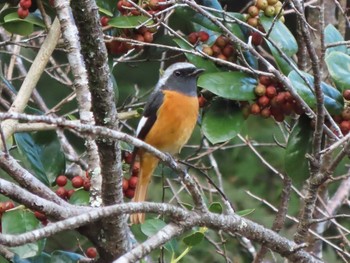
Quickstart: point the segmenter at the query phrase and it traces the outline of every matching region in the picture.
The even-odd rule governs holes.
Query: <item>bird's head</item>
[[[172,65],[167,68],[158,83],[156,89],[171,90],[175,90],[191,96],[197,96],[197,89],[196,80],[199,74],[205,70],[195,67],[193,64],[185,62],[180,62]]]

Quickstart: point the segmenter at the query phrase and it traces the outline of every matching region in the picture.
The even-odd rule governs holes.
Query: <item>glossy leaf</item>
[[[213,213],[221,214],[223,210],[222,206],[221,204],[217,202],[213,202],[209,207],[209,211]]]
[[[100,12],[105,15],[111,17],[113,16],[113,13],[109,11],[109,10],[99,6],[98,9],[99,7],[99,12]]]
[[[222,9],[221,5],[218,0],[199,0],[198,3],[204,6],[205,6],[219,10],[223,10]]]
[[[285,169],[288,175],[292,178],[300,178],[301,176],[305,179],[309,177],[308,161],[304,156],[311,151],[313,131],[310,124],[310,120],[305,116],[301,116],[296,124],[293,129],[289,137],[285,154]]]
[[[9,14],[4,17],[4,21],[5,23],[14,22],[26,22],[40,27],[45,28],[45,24],[44,23],[40,18],[33,14],[30,14],[24,19],[19,18],[17,12],[14,12]]]
[[[192,54],[186,53],[185,54],[186,58],[197,67],[200,68],[205,69],[205,72],[216,72],[220,71],[212,61],[206,59]],[[187,50],[192,50],[192,47],[180,39],[174,39],[175,43],[180,47]]]
[[[166,226],[166,223],[163,221],[159,219],[148,219],[150,220],[146,220],[144,224],[141,225],[141,232],[147,236],[148,237],[152,236],[158,232],[160,230]],[[175,251],[176,244],[175,240],[171,240],[164,244],[164,248],[165,248],[169,251]]]
[[[41,148],[40,154],[40,158],[44,167],[46,176],[51,184],[53,184],[57,176],[64,173],[65,169],[65,156],[61,149],[60,143],[55,132],[51,132],[47,131],[48,132],[38,132],[33,136],[34,142]]]
[[[40,223],[35,217],[33,213],[27,210],[23,209],[15,209],[17,210],[8,211],[3,214],[1,222],[2,226],[2,233],[7,234],[19,234],[31,231],[39,227]],[[45,238],[36,242],[26,244],[21,246],[14,247],[8,248],[15,253],[21,258],[33,257],[41,253],[42,250],[45,243]]]
[[[204,234],[201,232],[195,232],[187,236],[183,239],[183,241],[187,246],[192,247],[197,245],[202,242],[203,238],[204,238]]]
[[[331,52],[326,58],[326,62],[328,69],[330,75],[331,75],[332,79],[336,86],[340,91],[343,91],[347,89],[350,89],[350,76],[349,72],[350,66],[350,56],[342,52],[336,51]]]
[[[32,257],[23,259],[17,255],[15,255],[13,259],[13,263],[46,263],[51,262],[51,256],[45,253],[40,253],[42,254]]]
[[[267,40],[267,44],[277,64],[279,69],[281,70],[284,75],[288,75],[293,69],[291,65],[289,63],[295,64],[295,62],[291,59],[289,59],[289,62],[284,58],[282,56],[276,48],[268,41]]]
[[[231,102],[223,100],[215,100],[204,115],[202,125],[202,130],[204,134],[209,141],[214,144],[232,139],[239,133],[245,120],[241,110]]]
[[[342,95],[339,91],[326,83],[322,82],[321,87],[324,94],[324,104],[328,111],[332,114],[340,114],[343,109],[344,103]],[[303,99],[311,108],[315,108],[316,104],[316,101],[314,93],[307,84],[302,78],[296,71],[292,71],[288,76],[291,81],[294,88],[297,92]],[[311,75],[304,72],[299,72],[305,77],[307,81],[313,89],[313,78]]]
[[[265,31],[268,32],[273,25],[273,28],[269,36],[269,39],[275,42],[276,45],[285,53],[290,57],[295,54],[298,50],[298,46],[296,41],[293,35],[289,30],[282,22],[278,20],[273,24],[273,18],[262,15],[259,20]]]
[[[344,39],[340,32],[331,24],[330,24],[324,29],[325,44],[329,44],[339,42],[344,41]],[[336,51],[341,52],[346,54],[347,52],[347,46],[345,45],[339,45],[334,47],[328,48],[326,50],[326,55],[328,55],[334,51]]]
[[[17,133],[14,135],[19,151],[22,156],[26,158],[30,164],[32,169],[33,169],[35,176],[42,182],[47,185],[49,185],[49,181],[46,175],[44,166],[41,159],[41,149],[34,141],[30,134],[26,133]]]
[[[120,28],[135,28],[149,20],[149,17],[143,16],[117,16],[119,17],[112,18],[109,22],[108,24],[113,27]],[[150,21],[145,24],[148,25],[152,25],[153,23],[153,21],[151,19]]]
[[[255,99],[254,90],[257,84],[257,80],[246,73],[235,71],[237,72],[204,73],[199,77],[197,85],[202,88],[206,89],[219,96],[227,99],[238,100],[251,100]]]
[[[79,262],[79,261],[82,257],[82,255],[76,253],[65,251],[64,251],[56,250],[58,251],[54,251],[51,255],[51,259],[50,263],[59,263],[63,262],[68,263],[74,263]]]
[[[236,214],[243,217],[248,215],[254,212],[256,210],[254,209],[244,209],[246,210],[241,210],[236,212]]]
[[[7,31],[11,33],[16,34],[23,36],[25,36],[29,35],[34,31],[34,27],[33,24],[28,23],[24,21],[19,21],[15,22],[11,22],[5,23],[2,25],[5,29]]]
[[[74,194],[70,197],[69,202],[69,203],[77,205],[88,205],[89,203],[89,192],[88,192],[83,189],[78,189],[80,190],[76,190]]]

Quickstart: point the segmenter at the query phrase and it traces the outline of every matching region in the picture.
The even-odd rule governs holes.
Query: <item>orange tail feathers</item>
[[[148,153],[144,153],[140,155],[140,169],[138,181],[136,188],[134,197],[133,201],[136,202],[141,202],[145,201],[149,184],[153,173],[159,161],[157,158]],[[145,214],[143,213],[138,213],[134,214],[131,214],[130,219],[131,223],[133,224],[137,224],[144,223],[145,219]]]

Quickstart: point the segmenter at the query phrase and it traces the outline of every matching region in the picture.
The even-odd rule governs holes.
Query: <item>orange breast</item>
[[[178,92],[166,90],[168,91],[164,91],[164,100],[162,105],[157,112],[157,119],[153,126],[147,135],[144,141],[163,151],[172,154],[178,153],[190,137],[195,126],[198,116],[198,111],[199,109],[197,97],[187,96]]]

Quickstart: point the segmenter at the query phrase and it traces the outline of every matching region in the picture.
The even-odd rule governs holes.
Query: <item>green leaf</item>
[[[26,36],[31,34],[34,30],[34,28],[33,24],[28,23],[23,20],[24,21],[11,22],[5,23],[2,25],[5,29],[7,31],[13,34],[17,34],[22,36]]]
[[[239,133],[245,120],[241,110],[231,102],[222,100],[215,100],[207,111],[204,115],[202,125],[202,130],[204,134],[209,141],[214,144],[232,139]]]
[[[146,220],[144,224],[141,225],[141,229],[142,233],[149,237],[155,234],[160,230],[166,226],[166,223],[163,221],[159,219],[148,219],[150,220]]]
[[[201,232],[195,232],[187,236],[183,239],[183,241],[187,246],[192,247],[198,245],[203,240],[204,236],[205,235]]]
[[[325,60],[328,68],[328,70],[331,76],[333,81],[338,89],[338,90],[343,91],[350,88],[350,76],[349,72],[350,68],[350,56],[344,53],[338,51],[334,51],[328,55]]]
[[[207,73],[203,74],[199,77],[197,85],[200,87],[204,88],[219,96],[227,99],[238,100],[251,100],[255,99],[254,89],[257,84],[257,80],[246,73],[236,71],[234,72],[227,72]]]
[[[221,214],[223,210],[222,206],[221,204],[217,202],[213,202],[209,207],[209,211],[213,213]]]
[[[254,209],[244,209],[246,210],[237,211],[236,214],[243,217],[248,215],[254,212],[256,210]]]
[[[109,11],[109,10],[99,6],[98,9],[99,7],[99,12],[100,12],[105,15],[111,17],[113,16],[113,13]]]
[[[70,197],[69,202],[69,203],[77,205],[88,205],[89,203],[89,192],[88,192],[83,189],[78,189],[80,190],[76,190],[74,194]]]
[[[306,78],[307,81],[311,86],[313,88],[314,79],[311,75],[300,71],[299,75],[296,71],[292,71],[288,76],[294,88],[297,92],[303,99],[311,108],[315,108],[316,104],[316,101],[314,93],[307,84],[302,78],[300,74]],[[338,90],[322,81],[321,88],[324,94],[324,104],[328,111],[332,114],[339,114],[343,111],[344,103],[342,95]]]
[[[40,223],[35,217],[33,213],[27,210],[23,209],[16,209],[14,210],[5,212],[2,217],[1,223],[2,225],[2,233],[7,234],[19,234],[31,231],[39,227]],[[45,243],[45,238],[36,242],[26,244],[21,246],[14,247],[8,248],[13,252],[17,254],[22,258],[32,257],[40,254],[43,248]]]
[[[339,42],[344,41],[344,39],[340,32],[331,24],[330,24],[324,29],[325,44],[329,44]],[[345,44],[344,45],[334,46],[336,47],[327,48],[326,52],[326,56],[335,51],[341,52],[346,54],[347,52],[347,48]]]
[[[49,181],[46,175],[44,166],[41,159],[41,149],[34,141],[30,134],[26,133],[17,133],[14,135],[19,151],[22,156],[26,158],[30,164],[32,169],[33,169],[35,176],[42,182],[48,186],[49,185]]]
[[[275,43],[286,55],[290,57],[295,54],[298,50],[298,46],[296,41],[293,35],[289,30],[282,22],[278,20],[273,24],[273,18],[262,15],[261,17],[260,15],[260,22],[266,32],[269,32],[270,29],[273,25],[273,28],[269,36],[269,39],[275,42]]]
[[[4,22],[6,23],[23,21],[31,24],[37,26],[44,28],[45,28],[45,25],[43,21],[38,17],[36,15],[30,14],[24,19],[19,18],[17,12],[14,12],[9,14],[4,17]]]
[[[51,262],[51,256],[45,253],[41,253],[41,254],[36,256],[24,259],[21,258],[17,255],[14,256],[13,261],[15,263],[46,263]]]
[[[160,230],[166,226],[166,223],[163,221],[159,219],[148,219],[150,220],[146,220],[144,224],[141,225],[141,232],[147,236],[148,237],[152,236],[158,232]],[[171,240],[164,244],[164,248],[168,250],[169,251],[175,251],[176,245],[177,247],[175,240]]]
[[[108,24],[111,26],[118,28],[135,28],[144,23],[147,21],[149,21],[144,25],[147,25],[148,26],[153,24],[152,18],[150,21],[149,19],[151,18],[144,16],[117,16],[119,17],[112,18],[109,22]]]
[[[285,154],[285,169],[288,175],[289,176],[294,179],[302,177],[304,180],[309,177],[309,173],[308,162],[305,155],[311,151],[313,130],[311,128],[310,121],[307,116],[302,115],[294,127],[289,137]]]
[[[74,263],[79,262],[79,261],[82,257],[83,256],[79,254],[66,251],[62,251],[58,250],[52,253],[51,259],[50,263],[63,263],[61,262],[70,263]]]
[[[295,64],[295,63],[291,58],[288,63],[281,55],[277,49],[268,41],[267,40],[267,44],[276,62],[278,67],[282,72],[284,75],[288,75],[293,69],[291,65],[289,63]]]
[[[199,68],[205,69],[206,72],[216,72],[220,71],[213,62],[209,60],[192,54],[186,53],[185,54],[186,58],[193,64]],[[180,47],[187,50],[192,50],[192,47],[180,39],[174,39],[174,42]]]
[[[54,131],[47,131],[43,132],[38,132],[33,135],[34,142],[41,148],[40,154],[40,158],[42,162],[43,166],[45,170],[45,173],[51,184],[53,184],[57,176],[64,173],[65,169],[65,156],[61,149],[61,146],[56,134]]]

